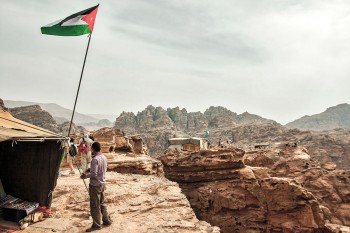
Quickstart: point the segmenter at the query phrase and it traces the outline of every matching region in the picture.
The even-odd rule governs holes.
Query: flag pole
[[[90,33],[85,55],[82,69],[81,73],[78,87],[75,100],[74,106],[71,118],[70,125],[68,133],[68,138],[70,135],[70,133],[72,125],[75,112],[75,110],[76,106],[79,93],[80,88],[83,75],[85,65],[88,52],[91,38],[92,34],[93,33]]]

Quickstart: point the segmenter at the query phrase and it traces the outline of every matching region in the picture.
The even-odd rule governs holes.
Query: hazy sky
[[[239,114],[246,111],[284,124],[303,116],[323,112],[327,107],[350,102],[350,1],[300,0],[215,0],[135,0],[101,1],[92,37],[76,111],[83,113],[110,114],[118,115],[123,111],[141,112],[147,105],[185,108],[189,111],[204,111],[210,106],[223,106]],[[0,98],[7,100],[21,100],[48,103],[54,102],[72,110],[88,39],[87,36],[73,37],[61,37],[41,35],[40,27],[97,4],[97,1],[78,0],[72,1],[2,0],[0,11]]]

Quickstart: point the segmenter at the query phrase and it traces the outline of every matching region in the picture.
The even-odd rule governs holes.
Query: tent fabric
[[[60,141],[48,140],[42,142],[18,142],[12,145],[12,141],[8,141],[0,142],[0,180],[1,180],[6,193],[26,201],[37,202],[42,206],[51,206],[52,197],[52,193],[56,185],[58,176],[59,166],[62,151]]]
[[[57,134],[50,131],[31,124],[20,120],[16,118],[15,118],[8,112],[0,112],[0,142],[3,141],[24,138],[47,138],[45,139],[54,138],[62,138],[63,140],[63,136]]]
[[[4,198],[6,197],[6,193],[5,192],[0,178],[0,201]]]

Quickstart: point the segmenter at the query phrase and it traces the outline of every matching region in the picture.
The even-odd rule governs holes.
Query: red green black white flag
[[[91,34],[93,30],[96,16],[98,9],[99,5],[90,8],[71,15],[65,18],[52,23],[42,27],[41,28],[42,35],[43,34],[61,36],[78,36],[86,34]]]

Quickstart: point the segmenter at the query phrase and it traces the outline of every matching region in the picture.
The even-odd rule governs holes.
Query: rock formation
[[[0,112],[3,111],[8,111],[8,109],[6,108],[2,99],[0,99]]]
[[[56,133],[60,131],[57,124],[53,117],[46,111],[41,109],[42,108],[38,105],[31,105],[31,106],[12,108],[9,109],[10,113],[15,117],[19,119],[51,131]]]
[[[346,104],[340,104],[336,106],[328,108],[327,110],[321,113],[310,116],[305,116],[290,123],[286,124],[286,127],[293,128],[297,128],[307,130],[314,130],[318,131],[335,129],[337,128],[350,129],[350,105],[345,103]]]
[[[57,104],[53,103],[40,103],[24,101],[17,101],[5,100],[6,105],[10,108],[24,107],[25,106],[38,105],[44,110],[50,113],[51,116],[53,116],[57,123],[60,124],[71,119],[72,114],[72,110],[63,107]],[[91,122],[97,122],[98,120],[97,118],[77,112],[75,112],[74,117],[74,122],[80,125],[84,125],[84,123]]]
[[[161,162],[148,156],[141,156],[131,157],[116,155],[119,159],[111,161],[108,164],[108,170],[120,173],[126,174],[154,175],[161,177],[164,176],[163,167]]]
[[[171,180],[178,182],[183,191],[189,200],[198,218],[219,227],[223,233],[230,232],[338,232],[334,229],[350,229],[350,171],[337,170],[329,164],[323,168],[307,154],[307,150],[301,147],[293,147],[282,145],[263,150],[252,150],[245,153],[242,149],[230,148],[215,150],[208,150],[197,152],[188,152],[173,150],[169,150],[160,158],[164,166],[165,176]]]
[[[61,123],[63,124],[58,125],[58,128],[59,132],[63,134],[63,135],[67,135],[69,130],[70,125],[70,121],[66,121],[66,122]],[[76,134],[83,133],[86,129],[84,127],[80,126],[78,126],[73,122],[71,127],[71,131],[70,134],[73,135],[71,134]]]
[[[131,157],[126,153],[118,153],[112,155],[108,153],[108,171],[106,175],[107,188],[105,194],[105,203],[113,221],[112,225],[101,230],[99,232],[103,233],[112,232],[125,233],[136,232],[143,233],[154,232],[185,233],[219,233],[220,229],[203,221],[198,220],[190,206],[190,204],[182,192],[177,183],[165,179],[161,162],[145,155],[134,155]],[[91,216],[89,220],[89,200],[88,193],[85,189],[84,185],[78,175],[68,175],[69,170],[62,169],[62,176],[58,179],[58,183],[53,195],[53,199],[52,210],[54,217],[33,225],[22,232],[44,232],[48,231],[71,232],[84,232],[87,228],[91,226]],[[121,132],[117,130],[106,129],[94,134],[106,143],[112,143],[112,141],[108,142],[111,134],[122,136]],[[44,230],[39,228],[44,227]]]
[[[308,150],[311,157],[316,160],[322,163],[335,163],[339,169],[350,169],[350,130],[340,130],[342,129],[324,132],[316,132],[304,131],[297,129],[289,129],[277,123],[266,123],[262,124],[246,124],[231,128],[224,128],[210,131],[210,135],[206,138],[211,142],[212,145],[216,145],[219,139],[226,142],[228,139],[233,147],[234,146],[245,149],[250,149],[259,144],[267,144],[272,145],[278,143],[283,144],[292,142],[304,147]]]
[[[223,107],[214,107],[212,106],[203,113],[199,112],[192,113],[188,113],[186,109],[180,109],[179,107],[169,108],[165,111],[163,108],[150,105],[144,110],[136,115],[136,116],[132,113],[123,112],[116,120],[115,127],[128,131],[128,130],[142,132],[152,130],[161,129],[182,131],[186,132],[199,131],[203,132],[209,128],[231,127],[238,124],[259,123],[268,123],[275,122],[246,112],[239,115]]]
[[[211,107],[204,112],[204,114],[200,112],[189,112],[185,109],[180,109],[179,107],[169,108],[166,111],[160,107],[154,107],[150,105],[143,111],[136,114],[124,112],[116,119],[115,127],[121,129],[129,134],[138,133],[144,139],[147,144],[151,154],[161,153],[167,148],[167,140],[177,135],[190,136],[204,136],[204,132],[209,129],[214,130],[220,129],[223,127],[233,127],[237,125],[253,123],[274,123],[274,121],[270,120],[248,113],[247,112],[239,115],[223,107]]]
[[[140,154],[142,150],[142,139],[141,142],[135,142],[130,138],[126,136],[124,132],[119,129],[105,127],[107,128],[103,128],[96,131],[92,131],[91,133],[96,141],[100,142],[101,146],[101,151],[105,153],[106,152],[116,152],[118,151],[131,152],[135,153]]]
[[[237,147],[244,148],[254,147],[255,144],[264,143],[270,144],[277,143],[281,143],[296,142],[308,149],[311,157],[323,163],[327,163],[331,162],[336,164],[338,168],[346,169],[350,169],[350,130],[344,130],[340,129],[324,132],[313,132],[287,128],[278,123],[247,113],[237,114],[222,107],[210,107],[203,114],[199,112],[195,113],[188,113],[186,109],[174,108],[168,108],[166,112],[159,107],[148,106],[146,110],[137,114],[123,112],[116,120],[116,127],[120,128],[126,131],[139,134],[144,140],[148,147],[150,154],[154,156],[158,154],[162,154],[168,145],[168,139],[175,137],[187,137],[191,136],[204,137],[208,139],[212,145],[217,144],[219,139],[224,142],[228,141]],[[156,118],[167,119],[160,121],[155,121]],[[209,135],[204,135],[206,130],[210,131]]]

